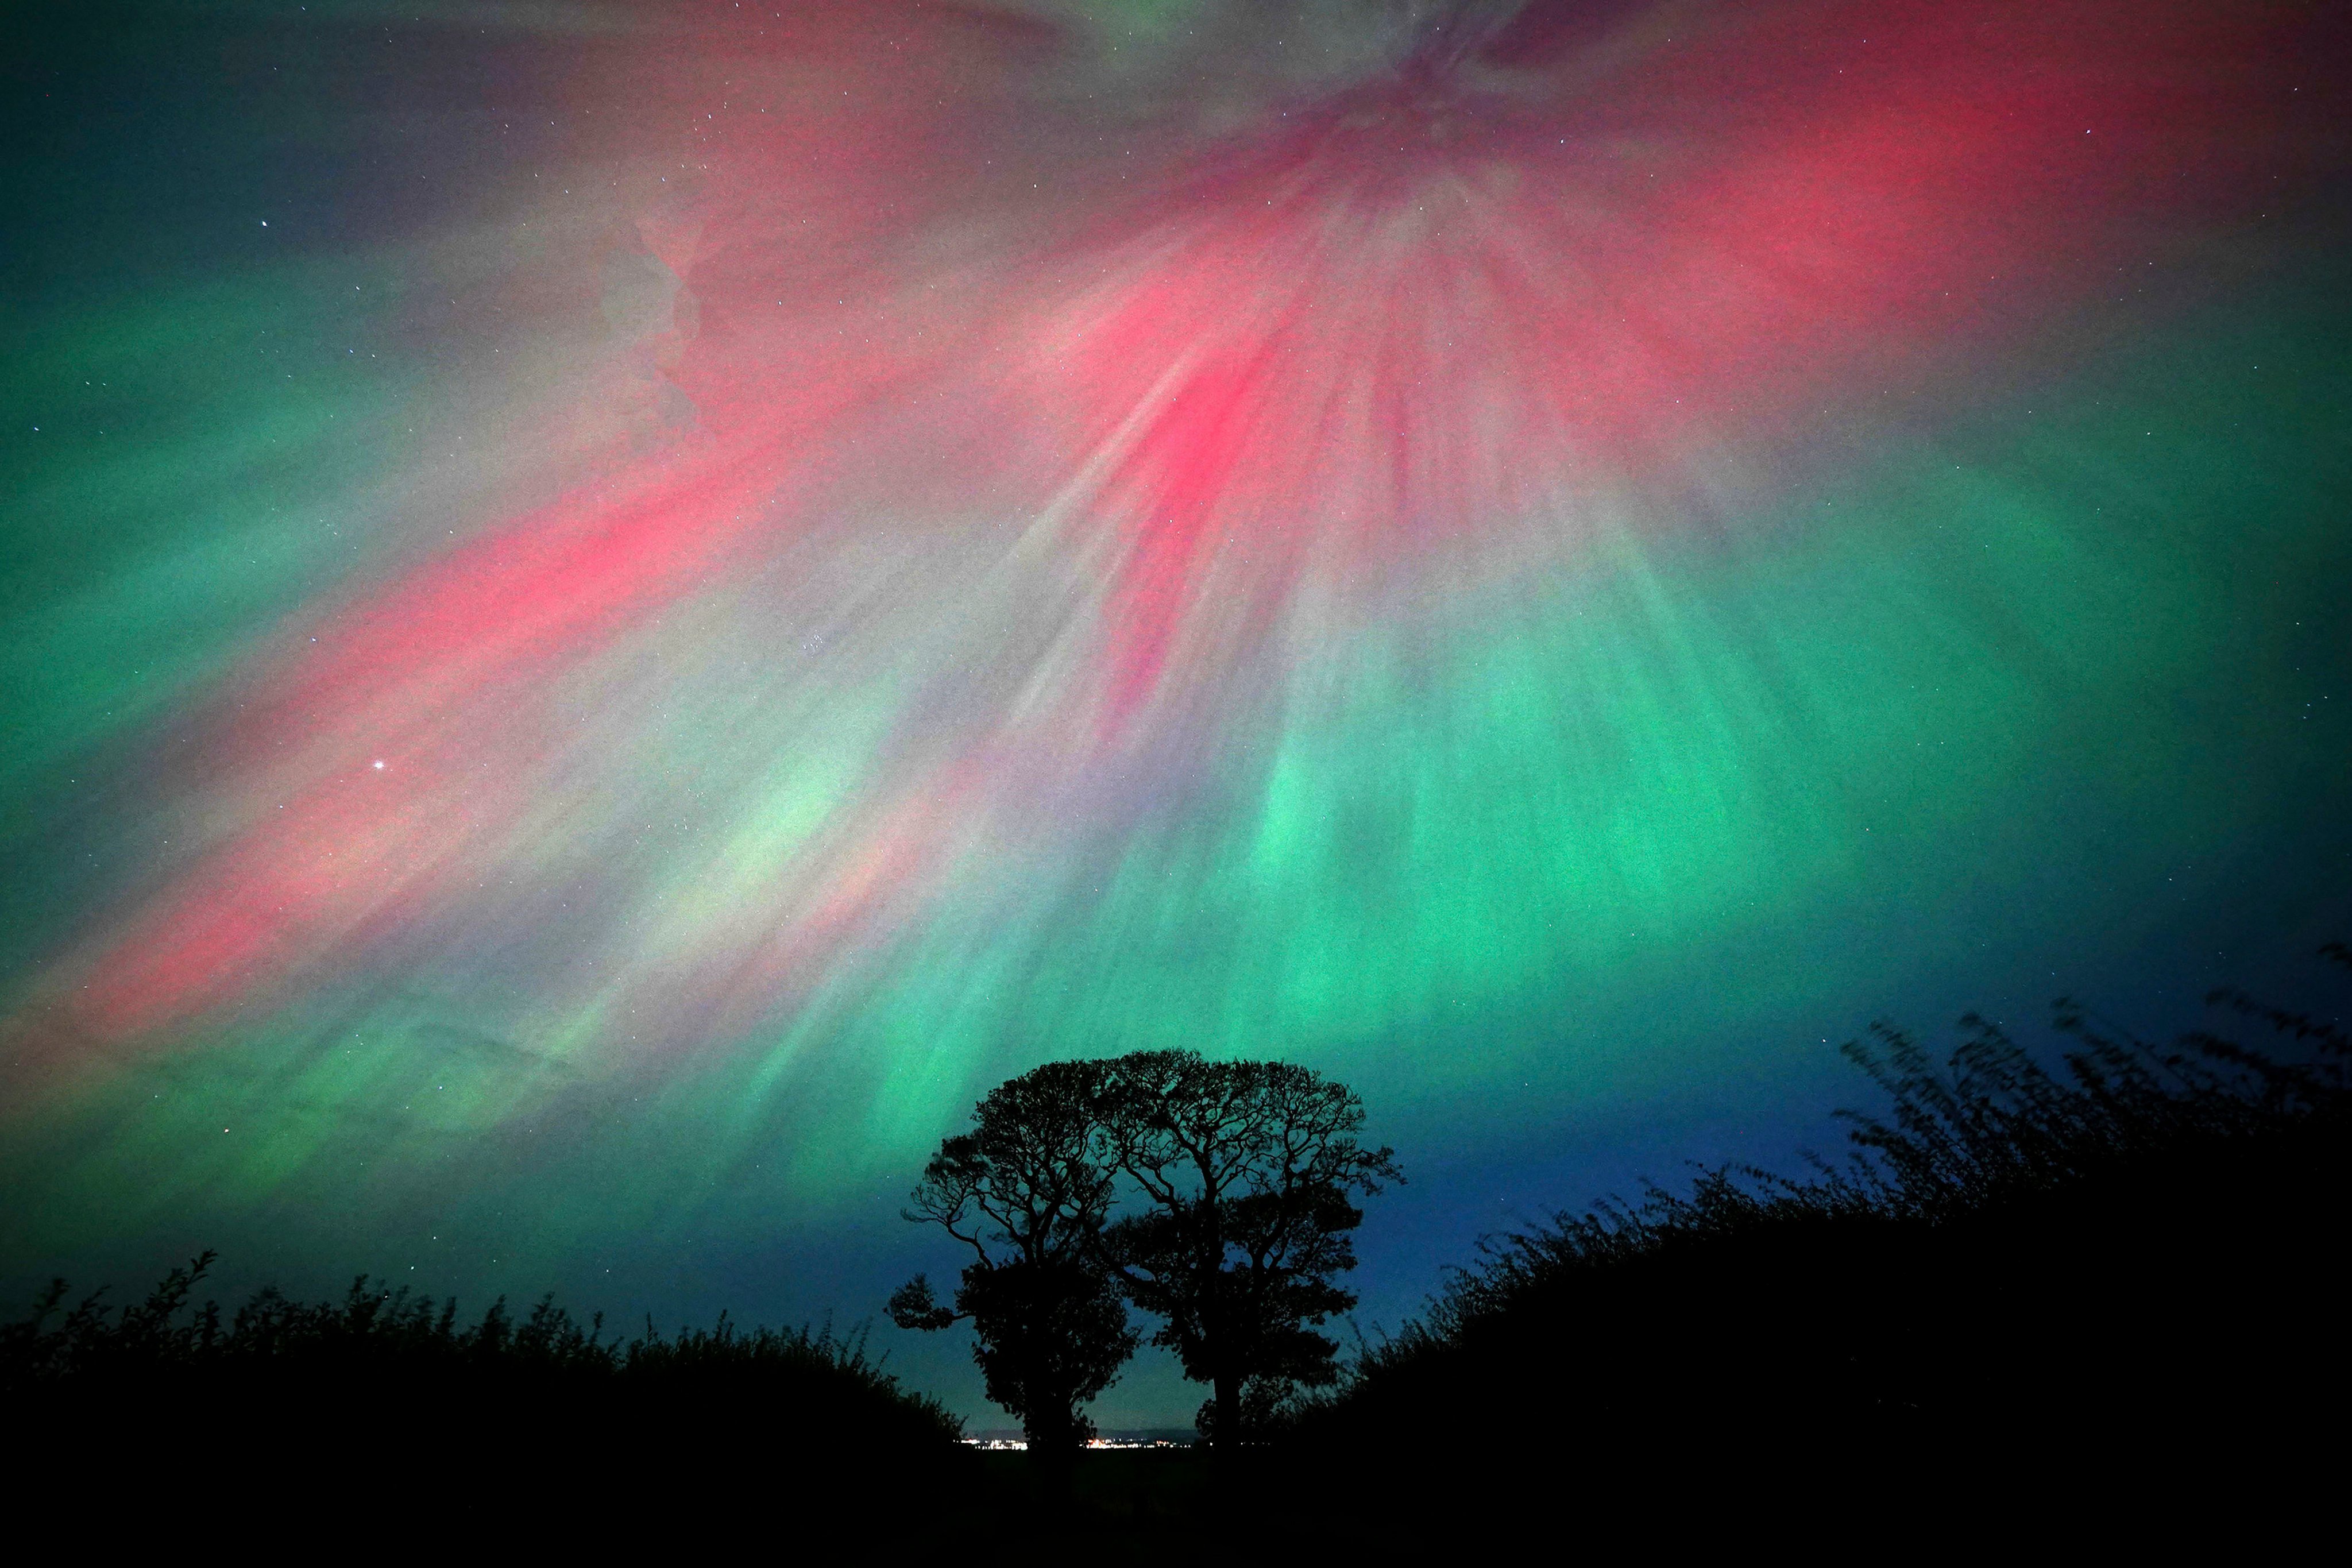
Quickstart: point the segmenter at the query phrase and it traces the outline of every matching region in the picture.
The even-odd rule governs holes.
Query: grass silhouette
[[[55,1280],[26,1319],[0,1329],[0,1391],[12,1400],[177,1397],[255,1398],[348,1397],[372,1385],[551,1401],[664,1399],[726,1390],[731,1397],[774,1399],[778,1412],[866,1441],[915,1444],[957,1441],[961,1424],[933,1399],[906,1392],[866,1352],[863,1331],[838,1338],[826,1328],[740,1330],[723,1313],[715,1327],[663,1335],[650,1321],[636,1338],[605,1337],[601,1314],[583,1326],[548,1296],[518,1320],[499,1299],[474,1322],[460,1325],[456,1299],[440,1301],[357,1278],[341,1303],[303,1303],[265,1288],[226,1319],[215,1300],[194,1307],[194,1295],[215,1258],[209,1252],[170,1272],[143,1300],[114,1310],[100,1290],[67,1308],[68,1284]]]
[[[2104,1027],[2077,1006],[2059,1004],[2053,1062],[1974,1016],[1941,1061],[1910,1037],[1884,1026],[1845,1053],[1888,1097],[1884,1112],[1845,1111],[1853,1150],[1796,1179],[1737,1165],[1703,1170],[1683,1193],[1658,1188],[1485,1242],[1475,1263],[1453,1274],[1423,1319],[1363,1352],[1346,1387],[1293,1411],[1286,1440],[1296,1451],[1339,1454],[1368,1478],[1398,1469],[1394,1496],[1443,1491],[1441,1474],[1539,1467],[1597,1489],[1751,1483],[1781,1495],[1868,1474],[1883,1498],[1891,1474],[2109,1471],[2196,1487],[2299,1462],[2306,1432],[2334,1428],[2346,1385],[2339,1343],[2352,1124],[2352,1040],[2340,1025],[2222,992],[2210,1000],[2265,1030],[2271,1049],[2202,1032],[2161,1047]],[[2352,952],[2332,944],[2325,956],[2352,969]]]
[[[545,1299],[519,1317],[501,1300],[467,1322],[456,1306],[358,1279],[341,1301],[302,1302],[266,1289],[230,1314],[195,1297],[214,1258],[208,1253],[173,1271],[142,1300],[113,1309],[102,1291],[69,1303],[64,1282],[53,1283],[28,1317],[0,1331],[0,1401],[18,1441],[25,1489],[99,1490],[132,1514],[266,1528],[365,1520],[420,1542],[445,1529],[488,1526],[585,1542],[693,1533],[714,1510],[730,1517],[754,1506],[852,1517],[907,1489],[962,1499],[978,1477],[957,1419],[935,1400],[906,1390],[867,1351],[864,1331],[716,1326],[617,1338]],[[916,1544],[944,1537],[961,1506],[894,1517],[897,1537]]]

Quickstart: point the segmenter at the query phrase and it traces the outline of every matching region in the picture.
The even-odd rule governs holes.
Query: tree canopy
[[[1363,1217],[1354,1200],[1401,1178],[1391,1150],[1361,1147],[1362,1104],[1353,1090],[1292,1063],[1211,1061],[1192,1052],[1161,1050],[1102,1061],[1048,1064],[993,1089],[974,1110],[974,1131],[945,1140],[916,1191],[908,1218],[938,1224],[973,1250],[952,1310],[939,1305],[922,1276],[892,1297],[891,1316],[905,1327],[937,1328],[968,1318],[992,1397],[1020,1416],[1034,1443],[1067,1446],[1089,1430],[1079,1406],[1106,1387],[1139,1337],[1126,1325],[1127,1302],[1162,1320],[1152,1342],[1174,1351],[1188,1377],[1212,1385],[1199,1422],[1211,1441],[1234,1441],[1300,1388],[1327,1385],[1336,1378],[1336,1343],[1318,1328],[1356,1300],[1335,1279],[1356,1265],[1350,1234]]]
[[[1099,1112],[1107,1078],[1100,1063],[1051,1063],[997,1087],[975,1108],[973,1131],[946,1139],[914,1193],[907,1218],[938,1225],[972,1251],[950,1309],[939,1304],[927,1277],[919,1275],[891,1297],[887,1311],[901,1327],[934,1330],[968,1319],[975,1330],[974,1354],[991,1399],[1016,1415],[1034,1446],[1066,1450],[1092,1434],[1082,1406],[1108,1387],[1138,1342],[1116,1283],[1100,1264],[1101,1237],[1116,1185]]]
[[[1212,1442],[1236,1438],[1302,1386],[1325,1386],[1336,1379],[1336,1342],[1317,1328],[1357,1300],[1334,1278],[1356,1267],[1351,1233],[1363,1217],[1352,1200],[1401,1178],[1391,1150],[1361,1148],[1362,1104],[1352,1089],[1296,1065],[1277,1062],[1213,1062],[1189,1052],[1155,1052],[1119,1059],[1107,1122],[1119,1168],[1145,1201],[1110,1227],[1107,1249],[1131,1301],[1164,1321],[1152,1341],[1175,1352],[1188,1376],[1212,1385],[1200,1422]]]

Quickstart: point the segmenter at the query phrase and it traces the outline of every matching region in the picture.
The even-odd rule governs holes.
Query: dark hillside
[[[24,1456],[18,1474],[76,1497],[100,1491],[116,1499],[127,1526],[181,1519],[287,1524],[314,1517],[372,1520],[395,1538],[446,1525],[524,1527],[569,1538],[623,1531],[695,1531],[752,1509],[821,1507],[834,1512],[887,1495],[958,1496],[977,1472],[956,1420],[933,1400],[907,1392],[866,1352],[862,1334],[718,1326],[620,1339],[545,1300],[519,1321],[496,1302],[475,1322],[460,1323],[456,1307],[357,1279],[341,1303],[304,1303],[265,1290],[230,1315],[195,1300],[210,1255],[173,1272],[142,1301],[111,1310],[102,1293],[71,1303],[60,1282],[27,1319],[0,1330],[0,1391]],[[896,1528],[913,1537],[955,1512],[901,1511]]]
[[[1798,1182],[1731,1168],[1704,1173],[1684,1194],[1654,1189],[1638,1206],[1606,1205],[1487,1244],[1421,1321],[1368,1353],[1349,1386],[1298,1415],[1286,1440],[1374,1472],[1406,1469],[1399,1496],[1442,1492],[1444,1472],[1545,1468],[1557,1485],[1785,1483],[1900,1471],[1921,1475],[2100,1465],[2153,1480],[2301,1462],[2310,1434],[2336,1431],[2344,1407],[2343,1289],[2352,1178],[2351,1043],[2339,1025],[2219,997],[2271,1037],[2275,1052],[2198,1035],[2168,1050],[2109,1036],[2062,1006],[2063,1053],[2048,1067],[1981,1019],[1943,1065],[1891,1030],[1847,1050],[1893,1101],[1883,1115],[1853,1114],[1853,1158]]]

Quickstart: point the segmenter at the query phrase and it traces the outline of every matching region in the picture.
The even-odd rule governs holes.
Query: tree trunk
[[[1240,1378],[1231,1373],[1222,1373],[1213,1379],[1214,1421],[1212,1447],[1229,1447],[1237,1446],[1240,1419]]]

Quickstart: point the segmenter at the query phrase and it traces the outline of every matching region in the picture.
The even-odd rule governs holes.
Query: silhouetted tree
[[[1189,1377],[1212,1385],[1199,1424],[1213,1444],[1234,1441],[1301,1386],[1322,1387],[1336,1381],[1336,1342],[1315,1329],[1357,1300],[1333,1279],[1356,1266],[1351,1233],[1363,1217],[1350,1199],[1402,1179],[1390,1149],[1361,1148],[1362,1104],[1354,1091],[1297,1066],[1276,1062],[1211,1062],[1189,1051],[1132,1054],[1108,1064],[1103,1114],[1114,1160],[1139,1187],[1150,1206],[1109,1227],[1106,1239],[1130,1300],[1165,1321],[1152,1342],[1174,1351]]]
[[[927,1279],[919,1275],[890,1298],[888,1314],[902,1327],[933,1331],[967,1319],[975,1329],[974,1359],[983,1373],[989,1396],[1020,1420],[1034,1448],[1051,1453],[1074,1448],[1093,1432],[1082,1407],[1110,1384],[1137,1344],[1118,1282],[1106,1269],[1101,1244],[1118,1173],[1103,1117],[1108,1073],[1101,1062],[1048,1064],[999,1086],[979,1102],[971,1132],[949,1138],[927,1166],[906,1217],[940,1226],[973,1251],[950,1308],[940,1305]]]

